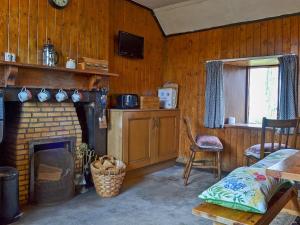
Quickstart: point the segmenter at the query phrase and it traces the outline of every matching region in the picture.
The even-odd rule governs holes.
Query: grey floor
[[[29,207],[25,210],[24,215],[15,225],[114,225],[200,225],[211,225],[212,223],[207,220],[192,216],[191,209],[201,201],[197,197],[199,193],[211,185],[216,181],[211,173],[199,171],[192,171],[190,183],[186,188],[181,178],[183,167],[179,166],[175,166],[170,168],[151,174],[124,187],[121,194],[115,198],[106,199],[98,197],[94,190],[76,197],[69,201],[59,205],[50,207],[41,207],[33,206]],[[271,224],[276,225],[290,225],[294,218],[285,214],[280,214],[278,218]]]

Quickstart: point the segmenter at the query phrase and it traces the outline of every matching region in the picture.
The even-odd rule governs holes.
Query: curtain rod
[[[280,55],[266,56],[251,57],[239,58],[230,58],[226,59],[212,60],[208,60],[204,63],[213,62],[219,61],[224,62],[231,62],[240,61],[249,60],[262,59],[277,58],[288,55],[297,55],[295,54],[284,54]]]

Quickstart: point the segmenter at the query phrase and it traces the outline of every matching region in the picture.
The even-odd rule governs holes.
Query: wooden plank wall
[[[145,9],[125,0],[110,0],[110,67],[113,72],[120,74],[120,77],[115,79],[111,79],[110,88],[111,86],[111,92],[118,93],[136,93],[142,95],[154,95],[157,93],[157,89],[162,83],[162,76],[164,60],[165,46],[166,40],[159,28],[150,10]],[[116,52],[117,48],[116,38],[120,30],[128,32],[144,37],[145,44],[144,55],[144,59],[131,59],[118,56]]]
[[[138,6],[126,0],[72,0],[67,7],[61,10],[54,9],[46,0],[2,0],[0,10],[0,51],[1,57],[5,51],[15,52],[18,56],[18,61],[24,63],[41,63],[41,51],[45,42],[50,38],[54,44],[56,49],[60,55],[60,66],[64,66],[67,57],[76,58],[83,56],[110,60],[110,70],[120,74],[120,77],[112,80],[111,87],[111,92],[129,92],[141,94],[155,94],[157,89],[162,84],[162,73],[164,60],[165,46],[166,39],[162,34],[157,23],[152,15],[151,11]],[[120,57],[116,53],[114,40],[119,30],[127,31],[145,37],[145,58],[141,60],[136,60]]]
[[[17,53],[19,62],[30,63],[38,63],[41,58],[41,50],[47,38],[51,38],[58,52],[62,55],[59,65],[64,65],[66,57],[77,58],[83,56],[105,59],[109,59],[111,71],[119,73],[120,77],[111,81],[111,92],[131,92],[144,95],[156,93],[157,88],[165,81],[173,81],[179,83],[180,87],[179,105],[182,115],[189,115],[192,119],[193,125],[205,133],[214,134],[220,137],[226,147],[223,162],[224,169],[229,170],[242,164],[242,154],[245,148],[259,141],[260,133],[258,129],[230,128],[219,130],[203,129],[205,77],[205,61],[211,59],[232,58],[290,53],[299,53],[300,16],[292,16],[264,21],[232,26],[165,38],[162,34],[154,18],[149,10],[139,7],[125,0],[72,0],[66,9],[58,10],[51,7],[46,0],[2,0],[0,10],[0,53],[8,51]],[[145,37],[145,58],[141,60],[136,60],[120,57],[116,53],[116,45],[114,41],[119,29]],[[188,156],[188,141],[181,125],[180,136],[180,157],[184,158]]]
[[[163,78],[164,81],[171,81],[179,83],[180,87],[179,104],[182,115],[186,115],[191,117],[194,126],[203,133],[212,134],[220,137],[225,147],[222,164],[225,170],[230,170],[243,164],[243,153],[246,148],[253,144],[260,143],[260,129],[238,128],[212,129],[207,129],[203,128],[204,111],[205,101],[205,61],[213,59],[236,58],[242,57],[261,56],[292,53],[299,54],[299,36],[300,16],[289,16],[286,17],[225,27],[187,34],[167,37],[167,58]],[[185,158],[189,155],[188,142],[183,125],[181,123],[180,138],[180,157]],[[201,157],[210,157],[204,155]]]
[[[8,51],[18,54],[18,61],[25,63],[38,63],[41,59],[41,49],[48,38],[50,38],[54,44],[56,49],[60,54],[60,65],[64,65],[67,57],[76,58],[82,56],[104,59],[108,59],[109,49],[109,0],[88,0],[72,0],[66,8],[62,10],[58,10],[51,7],[47,0],[2,0],[0,10],[0,53]]]

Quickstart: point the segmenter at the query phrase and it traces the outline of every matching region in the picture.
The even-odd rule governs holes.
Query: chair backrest
[[[260,149],[260,159],[264,158],[265,154],[267,153],[273,152],[280,149],[289,147],[294,148],[296,147],[297,138],[299,126],[299,118],[295,119],[287,120],[282,120],[268,119],[264,117],[263,119],[262,126],[261,144]],[[266,132],[270,127],[271,129],[271,147],[270,152],[265,151],[265,144]],[[277,132],[279,136],[278,142],[278,146],[275,146],[275,136]],[[286,137],[285,143],[282,143],[282,138],[284,134]],[[294,136],[289,146],[288,144],[289,140],[290,136]],[[290,134],[292,131],[292,135]]]
[[[196,137],[193,134],[191,126],[190,118],[186,116],[184,116],[183,119],[185,126],[186,124],[186,129],[187,135],[189,139],[192,144],[192,145],[196,145],[196,142],[194,137]]]

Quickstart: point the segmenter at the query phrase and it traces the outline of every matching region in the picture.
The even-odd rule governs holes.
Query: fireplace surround
[[[32,169],[30,160],[34,143],[41,142],[41,140],[52,140],[57,139],[66,140],[71,137],[75,138],[72,142],[72,151],[82,143],[82,131],[76,111],[76,109],[73,103],[63,103],[51,102],[47,103],[31,102],[27,102],[22,104],[15,102],[6,103],[6,117],[4,133],[5,137],[1,147],[1,151],[6,164],[17,168],[19,172],[19,195],[20,203],[25,204],[29,202],[31,171]]]
[[[24,103],[20,103],[17,96],[21,88],[17,88],[7,87],[0,90],[3,93],[5,113],[4,120],[3,141],[0,146],[0,165],[7,165],[17,168],[19,172],[19,199],[21,204],[26,204],[30,202],[29,196],[30,192],[30,157],[29,142],[43,139],[58,138],[76,137],[75,148],[83,142],[88,143],[89,147],[95,149],[97,155],[102,155],[106,154],[106,136],[107,130],[99,127],[99,118],[103,110],[100,105],[100,101],[101,95],[99,91],[80,91],[82,98],[80,102],[74,104],[70,98],[62,103],[58,103],[53,96],[57,93],[58,89],[48,89],[52,96],[50,100],[42,103],[38,101],[36,96],[40,92],[40,88],[29,88],[34,98]],[[72,96],[73,90],[66,90],[68,96]],[[75,171],[80,165],[75,160]]]

